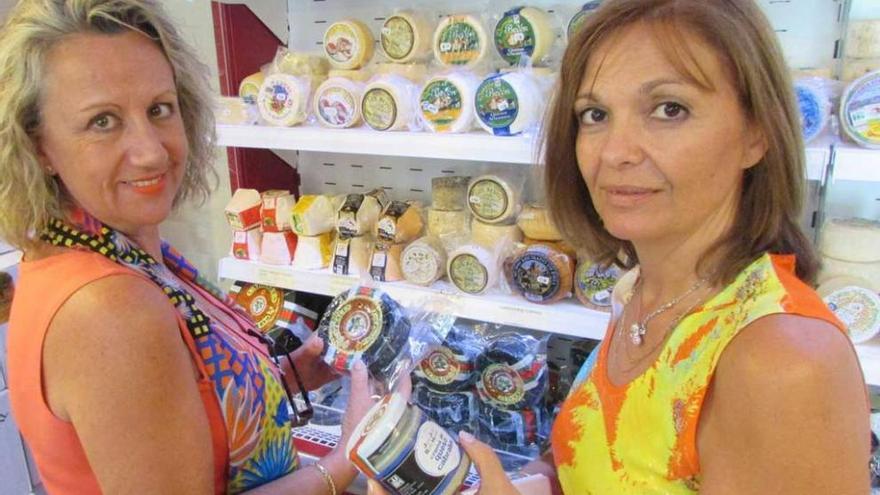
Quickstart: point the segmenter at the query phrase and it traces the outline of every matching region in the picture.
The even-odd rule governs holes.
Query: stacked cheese
[[[375,233],[376,241],[371,253],[370,264],[370,273],[373,279],[379,281],[397,281],[403,278],[400,266],[401,257],[406,244],[421,236],[424,229],[424,222],[421,204],[414,202],[392,201],[386,207],[376,224]]]
[[[292,230],[299,236],[299,240],[293,262],[293,266],[298,269],[318,269],[328,267],[330,263],[335,224],[337,200],[330,196],[324,195],[303,195],[290,212]]]
[[[288,213],[294,203],[294,196],[285,190],[271,190],[260,193],[253,189],[237,189],[225,210],[227,219],[233,230],[233,242],[231,251],[233,256],[240,259],[258,260],[270,264],[289,265],[292,261],[298,238],[292,231]]]
[[[427,213],[428,223],[428,234],[442,239],[457,235],[466,234],[470,227],[470,216],[466,207],[467,201],[467,186],[471,177],[459,176],[444,176],[432,178],[432,204]]]
[[[848,219],[831,219],[824,225],[819,245],[819,249],[822,255],[822,269],[819,276],[819,292],[836,315],[847,325],[850,337],[856,342],[865,342],[880,333],[880,257],[880,222],[855,218]]]
[[[333,253],[332,266],[334,273],[346,275],[359,275],[369,273],[371,253],[374,247],[373,233],[380,215],[388,204],[388,198],[383,189],[377,189],[365,194],[356,193],[348,194],[337,210],[335,222],[337,237]]]

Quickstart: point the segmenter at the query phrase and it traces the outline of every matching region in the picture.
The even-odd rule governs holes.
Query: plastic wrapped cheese
[[[297,243],[297,236],[291,231],[283,232],[263,232],[260,256],[260,260],[262,263],[278,265],[289,265],[292,263]]]
[[[368,70],[364,69],[349,70],[343,69],[331,69],[328,73],[328,79],[333,78],[342,78],[357,82],[366,82],[372,77],[372,73]]]
[[[364,85],[344,78],[337,77],[328,79],[317,89],[314,100],[313,111],[319,123],[324,126],[332,128],[347,128],[359,124],[361,119],[361,112],[360,108]]]
[[[864,20],[853,20],[849,22],[845,53],[847,57],[863,59],[880,57],[880,19],[868,19]]]
[[[534,127],[540,119],[542,110],[546,103],[542,97],[540,89],[531,75],[521,72],[511,72],[503,74],[497,74],[490,76],[481,83],[477,90],[475,98],[475,109],[479,124],[483,129],[492,134],[506,136],[517,135]]]
[[[494,250],[472,242],[459,247],[449,254],[447,265],[447,273],[450,281],[461,291],[470,294],[481,294],[496,286],[500,275],[500,262],[498,253]]]
[[[259,112],[255,104],[249,102],[242,98],[236,97],[221,97],[215,114],[217,123],[223,125],[253,125],[257,123],[259,119]]]
[[[422,15],[412,11],[404,10],[395,13],[387,17],[380,31],[380,47],[387,58],[393,62],[400,63],[408,63],[414,61],[423,60],[430,56],[432,36],[431,27],[427,19]]]
[[[433,77],[423,87],[420,95],[419,106],[422,119],[428,129],[434,132],[460,133],[470,131],[474,125],[474,117],[473,102],[480,79],[471,72],[454,72],[452,73]]]
[[[826,90],[817,83],[811,83],[812,79],[803,79],[795,82],[795,91],[800,112],[803,140],[808,143],[823,133],[830,118],[832,108],[830,96]]]
[[[376,79],[365,88],[361,106],[364,119],[373,130],[386,131],[405,130],[413,124],[415,115],[414,103],[412,99],[413,83],[398,75],[387,75]]]
[[[819,249],[824,256],[844,261],[868,263],[875,262],[880,262],[880,222],[861,218],[833,218],[825,222],[820,236]]]
[[[558,251],[563,252],[568,255],[573,259],[577,259],[577,251],[571,245],[564,241],[549,241],[532,239],[528,237],[524,237],[522,243],[528,246],[541,244],[549,246]]]
[[[253,189],[239,188],[235,192],[226,207],[225,212],[228,223],[234,230],[249,230],[253,228],[259,227],[261,223],[260,210],[262,202],[259,191]]]
[[[403,243],[412,241],[422,235],[424,224],[421,205],[417,203],[393,201],[384,210],[376,224],[376,230],[375,234],[377,239],[391,243]]]
[[[233,231],[231,253],[236,259],[251,260],[258,260],[260,257],[260,248],[262,241],[262,232],[257,227],[246,231],[238,230]]]
[[[334,273],[344,275],[355,275],[368,274],[373,240],[371,236],[366,235],[362,236],[347,238],[341,237],[336,238],[333,254],[332,267]]]
[[[552,241],[558,241],[562,240],[562,236],[551,219],[548,211],[545,206],[533,203],[525,206],[517,219],[517,224],[520,228],[525,236],[535,240]]]
[[[324,52],[332,67],[340,69],[357,69],[367,65],[373,54],[375,41],[368,27],[360,21],[349,19],[336,22],[330,25],[325,32],[323,39]]]
[[[579,301],[587,307],[606,312],[611,310],[613,289],[623,272],[615,265],[605,266],[587,259],[578,264],[575,274],[574,285],[574,292]]]
[[[486,223],[508,223],[512,221],[519,211],[523,184],[521,180],[515,180],[511,178],[492,174],[487,174],[473,179],[468,185],[468,206],[475,217]]]
[[[452,211],[465,209],[467,204],[467,190],[471,177],[467,176],[444,176],[432,178],[432,208],[437,210]]]
[[[852,341],[856,343],[862,343],[872,339],[880,332],[880,297],[876,292],[859,287],[850,286],[839,289],[822,298],[831,310],[844,324]]]
[[[306,120],[311,90],[311,81],[306,78],[285,74],[278,73],[267,76],[264,81],[257,99],[257,105],[263,120],[272,125],[279,126],[293,126],[301,123]]]
[[[415,84],[420,84],[427,79],[428,69],[426,64],[414,63],[403,64],[397,63],[380,63],[375,65],[374,69],[376,75],[380,76],[389,75],[396,75],[404,78]]]
[[[471,234],[473,242],[497,251],[503,252],[510,248],[512,245],[521,241],[523,237],[523,233],[517,225],[489,224],[482,222],[478,219],[474,218],[471,223]]]
[[[337,216],[336,227],[339,234],[344,237],[354,237],[372,233],[378,219],[382,210],[382,206],[376,196],[355,193],[347,195],[337,212]]]
[[[543,400],[548,384],[548,372],[546,351],[541,351],[541,342],[529,335],[516,333],[506,333],[493,338],[485,352],[480,355],[477,361],[478,376],[476,384],[477,391],[484,404],[500,410],[520,410],[536,405]]]
[[[601,6],[603,0],[592,0],[583,4],[581,8],[572,16],[568,23],[566,31],[567,39],[569,41],[576,35],[584,24],[587,18],[597,9]]]
[[[265,74],[261,71],[244,78],[239,85],[238,96],[245,101],[250,103],[255,104],[265,78]]]
[[[310,270],[325,268],[329,266],[331,261],[333,251],[334,234],[331,230],[322,234],[313,236],[299,236],[292,265],[295,269]]]
[[[543,304],[549,304],[571,296],[574,271],[574,261],[566,254],[547,245],[539,244],[528,247],[515,255],[511,264],[509,276],[514,290],[520,294],[528,301]]]
[[[428,218],[428,234],[439,237],[456,234],[466,234],[470,227],[471,216],[468,210],[451,211],[429,208],[427,216]]]
[[[294,196],[288,190],[271,190],[265,191],[261,194],[261,227],[264,232],[279,232],[291,229],[290,218],[290,213],[296,201]]]
[[[294,232],[301,236],[316,236],[333,230],[336,224],[336,208],[332,197],[325,195],[303,195],[294,206],[291,213],[291,227]]]
[[[549,14],[540,9],[532,7],[516,7],[504,13],[495,26],[494,37],[495,46],[498,52],[505,61],[512,65],[520,64],[524,57],[528,58],[532,65],[539,65],[545,62],[556,37]]]
[[[389,244],[381,242],[376,242],[371,253],[370,262],[370,274],[374,281],[398,281],[403,279],[403,275],[400,267],[402,252],[406,244]]]
[[[274,62],[274,71],[286,74],[298,76],[326,76],[329,70],[329,66],[327,60],[321,56],[313,54],[290,51],[283,47],[279,47]]]
[[[841,100],[840,109],[840,119],[841,125],[846,134],[856,143],[862,146],[870,148],[880,148],[880,71],[870,73],[856,80],[847,87]]]
[[[401,270],[405,279],[409,282],[419,285],[428,286],[441,278],[446,272],[447,253],[439,238],[431,236],[425,236],[406,246],[401,257]]]
[[[435,59],[443,66],[456,66],[475,67],[482,63],[488,54],[489,41],[482,23],[477,17],[470,15],[453,15],[443,18],[435,30],[433,40],[433,48]]]

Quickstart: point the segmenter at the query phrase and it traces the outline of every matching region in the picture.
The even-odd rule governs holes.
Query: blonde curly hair
[[[192,48],[185,42],[158,1],[154,0],[21,0],[11,11],[0,33],[0,206],[0,238],[19,248],[28,248],[36,242],[34,233],[42,231],[50,218],[61,215],[65,199],[58,180],[45,172],[38,159],[35,138],[41,124],[41,91],[47,53],[57,44],[73,34],[92,33],[112,35],[130,30],[142,33],[155,41],[165,54],[174,74],[181,114],[190,148],[184,178],[175,200],[175,205],[186,199],[204,201],[211,190],[211,179],[215,179],[212,165],[216,136],[207,68],[197,59]]]

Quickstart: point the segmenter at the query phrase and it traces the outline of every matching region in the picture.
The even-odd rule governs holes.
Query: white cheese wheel
[[[535,240],[552,241],[558,241],[562,240],[562,236],[551,219],[548,210],[542,205],[532,203],[525,206],[517,219],[517,224],[523,232],[525,236]]]
[[[870,340],[880,333],[880,297],[876,292],[859,287],[850,286],[839,289],[823,298],[825,302],[838,319],[842,321],[846,327],[851,340],[855,343],[862,343]]]
[[[519,211],[520,205],[521,187],[517,187],[508,180],[497,175],[490,175],[479,176],[470,182],[468,189],[468,205],[473,215],[485,223],[510,223]]]
[[[344,237],[356,237],[372,233],[382,211],[382,206],[376,196],[354,193],[346,196],[345,200],[339,208],[336,217],[336,228],[338,233]]]
[[[809,80],[800,80],[795,82],[794,87],[799,107],[803,137],[805,142],[809,142],[821,135],[824,131],[830,118],[832,109],[831,100],[831,95],[825,90],[809,82]]]
[[[303,195],[294,206],[291,213],[291,229],[300,236],[315,236],[332,231],[336,224],[337,201],[332,197],[327,195]]]
[[[260,256],[260,262],[268,264],[279,265],[289,265],[292,263],[297,243],[297,236],[291,231],[283,232],[263,232]]]
[[[471,224],[472,239],[474,243],[502,252],[506,250],[515,243],[521,242],[523,238],[523,232],[516,224],[510,225],[494,224],[490,224],[482,222],[478,219],[474,218]]]
[[[334,236],[333,231],[314,236],[299,236],[292,265],[295,269],[312,270],[325,268],[329,266],[332,258]]]
[[[311,88],[311,82],[307,79],[286,74],[273,74],[266,77],[264,81],[257,99],[258,108],[262,117],[267,123],[277,126],[292,126],[302,123],[307,118],[307,111]]]
[[[470,227],[470,222],[471,216],[468,210],[439,210],[431,207],[428,211],[428,234],[432,236],[443,237],[450,235],[466,233]]]
[[[571,18],[568,23],[566,31],[567,41],[568,42],[577,34],[589,16],[597,9],[601,6],[603,0],[592,0],[585,3]]]
[[[424,229],[424,224],[422,208],[420,204],[416,203],[397,201],[392,201],[384,210],[376,224],[375,236],[378,240],[390,243],[404,243],[412,241],[421,236]]]
[[[249,230],[260,226],[261,221],[260,212],[262,202],[259,191],[253,189],[239,188],[235,192],[225,208],[225,212],[228,223],[234,230]]]
[[[880,222],[861,218],[833,218],[825,222],[820,238],[819,249],[824,256],[843,261],[860,262],[865,263],[880,262]]]
[[[847,87],[841,100],[839,118],[844,131],[853,141],[861,146],[871,148],[880,148],[880,70],[868,74],[856,80]]]
[[[328,78],[342,78],[357,82],[365,82],[373,76],[369,70],[361,69],[353,70],[333,69],[328,72]]]
[[[412,83],[403,77],[394,75],[386,75],[372,82],[365,88],[361,106],[364,120],[372,129],[380,131],[388,131],[405,130],[413,122],[415,114],[414,103],[412,99]]]
[[[324,126],[332,128],[347,128],[359,124],[361,119],[361,111],[360,107],[364,85],[347,79],[337,77],[328,79],[317,89],[314,100],[313,111],[319,123]]]
[[[427,66],[424,64],[413,63],[409,64],[387,63],[380,63],[375,65],[375,73],[378,75],[395,75],[400,76],[416,84],[421,84],[427,78],[428,70]]]
[[[265,78],[264,72],[260,71],[244,78],[240,83],[238,93],[239,97],[250,103],[255,104]]]
[[[237,230],[233,231],[231,251],[232,256],[238,259],[249,260],[257,261],[260,257],[260,251],[262,240],[262,232],[257,228],[245,231]]]
[[[291,211],[296,202],[295,196],[286,190],[269,190],[261,193],[261,227],[264,232],[275,232],[291,230]]]
[[[402,252],[406,244],[388,244],[377,242],[374,245],[370,260],[370,274],[373,280],[390,282],[403,280],[403,275],[400,267]]]
[[[841,77],[842,81],[850,82],[860,78],[872,72],[880,71],[880,57],[876,58],[864,59],[844,58]]]
[[[220,97],[216,113],[216,118],[217,124],[226,125],[253,125],[257,123],[259,119],[259,113],[255,104],[251,103],[240,97]]]
[[[497,51],[506,62],[512,65],[520,64],[525,56],[531,61],[531,65],[539,65],[546,61],[556,37],[549,14],[540,9],[532,7],[517,7],[504,13],[495,26],[494,35],[494,41]]]
[[[359,237],[345,238],[337,237],[335,244],[332,264],[333,272],[337,274],[346,275],[354,275],[369,274],[370,256],[373,243],[373,239],[369,236],[357,236]]]
[[[447,274],[449,279],[458,290],[469,294],[482,294],[496,286],[501,272],[499,257],[496,251],[478,244],[464,244],[449,254],[447,265]]]
[[[433,40],[433,48],[435,59],[443,66],[457,66],[474,67],[483,62],[487,55],[490,42],[481,22],[477,17],[470,15],[453,15],[443,18],[435,30]]]
[[[418,285],[429,286],[442,277],[446,271],[447,253],[440,240],[432,236],[425,236],[410,244],[404,248],[400,261],[402,274],[407,281]]]
[[[432,208],[438,210],[455,211],[465,209],[467,202],[467,190],[471,177],[467,176],[444,176],[432,178],[431,184]]]
[[[849,22],[845,53],[847,57],[864,59],[880,57],[880,19],[870,19],[866,20],[854,20]]]
[[[349,19],[336,22],[330,25],[323,35],[323,46],[325,55],[332,66],[338,69],[357,69],[366,65],[372,57],[375,41],[368,27],[360,21]]]
[[[380,46],[387,59],[397,63],[407,63],[418,60],[423,60],[430,56],[432,38],[431,27],[425,17],[412,11],[401,11],[388,16],[383,24],[380,34]]]
[[[820,285],[831,279],[843,276],[859,277],[867,280],[874,284],[872,288],[880,289],[880,262],[864,263],[843,261],[824,256],[821,261],[822,266],[817,281]]]
[[[419,100],[420,114],[425,125],[430,131],[437,132],[460,133],[470,131],[474,125],[474,108],[473,103],[477,88],[481,82],[477,76],[469,72],[454,72],[446,75],[436,76],[429,80],[422,88]]]
[[[539,121],[543,107],[546,103],[541,97],[540,89],[532,77],[522,72],[511,72],[504,74],[496,74],[488,77],[478,87],[474,102],[476,114],[480,125],[483,129],[492,134],[506,136],[517,135],[535,126]]]

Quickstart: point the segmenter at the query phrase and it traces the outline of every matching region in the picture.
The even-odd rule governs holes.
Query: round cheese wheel
[[[432,178],[432,208],[438,210],[452,211],[465,209],[467,202],[467,190],[471,177],[467,176],[444,176]]]
[[[435,59],[443,66],[458,66],[473,67],[479,65],[486,57],[488,50],[489,42],[485,31],[480,21],[477,17],[469,15],[453,15],[443,18],[435,30],[433,40],[433,48]]]
[[[316,91],[313,111],[319,123],[327,127],[336,128],[347,128],[359,124],[361,117],[360,105],[363,93],[363,85],[343,78],[329,78]]]
[[[375,65],[375,73],[378,75],[395,75],[400,76],[416,84],[420,84],[426,79],[428,72],[427,66],[424,64],[412,63],[408,64],[388,63],[380,63]]]
[[[536,125],[539,120],[544,103],[540,95],[540,91],[533,78],[521,72],[509,72],[511,73],[493,75],[484,80],[478,87],[474,102],[479,123],[483,129],[492,134],[506,136],[517,135]]]
[[[530,60],[532,65],[538,65],[545,61],[556,37],[548,14],[543,10],[532,7],[517,7],[504,13],[495,26],[494,37],[495,46],[498,52],[505,61],[512,65],[520,64],[525,56]]]
[[[431,55],[431,35],[429,23],[423,16],[410,11],[401,11],[387,17],[382,27],[380,37],[380,45],[383,52],[388,59],[397,63],[407,63],[417,60],[423,60]]]
[[[555,225],[550,218],[548,210],[542,205],[532,203],[525,206],[517,219],[517,224],[520,228],[525,236],[534,240],[553,241],[558,241],[562,240],[562,236]]]
[[[357,286],[335,297],[331,302],[318,327],[318,334],[324,342],[322,357],[327,364],[340,371],[350,371],[358,358],[362,360],[374,377],[381,376],[393,366],[401,353],[409,336],[411,324],[400,304],[379,289]]]
[[[841,100],[840,109],[840,121],[845,132],[854,142],[862,146],[872,148],[880,148],[880,71],[868,74],[856,80],[847,87]]]
[[[476,422],[479,415],[479,406],[476,396],[471,392],[466,391],[449,393],[437,391],[425,385],[420,385],[413,388],[412,401],[429,417],[439,425],[453,432],[464,431],[472,431],[476,429]]]
[[[388,244],[381,242],[376,242],[374,246],[370,259],[370,274],[374,281],[396,281],[403,280],[403,275],[400,268],[400,261],[405,244]]]
[[[585,3],[570,19],[566,30],[567,40],[570,41],[579,31],[584,24],[587,18],[597,9],[601,6],[603,0],[593,0]]]
[[[846,275],[829,278],[822,283],[817,287],[816,291],[822,298],[842,288],[850,286],[853,287],[859,287],[876,292],[877,285],[866,278]]]
[[[579,263],[575,273],[574,288],[575,295],[582,304],[590,308],[602,311],[610,311],[612,304],[612,295],[614,287],[623,273],[616,265],[603,266],[590,260],[584,260]]]
[[[822,298],[838,319],[842,321],[846,327],[851,340],[855,343],[860,343],[868,341],[880,333],[880,296],[875,292],[859,287],[850,286],[839,289]]]
[[[437,237],[444,237],[448,235],[467,233],[470,226],[470,213],[466,210],[449,211],[430,208],[428,211],[428,234]]]
[[[512,263],[510,277],[514,289],[522,295],[527,301],[543,304],[552,303],[571,296],[574,264],[571,258],[567,254],[554,250],[551,246],[537,244],[529,247],[516,257]]]
[[[401,259],[401,270],[405,279],[409,282],[419,285],[428,286],[441,278],[446,272],[447,253],[439,239],[432,236],[425,236],[407,246],[403,251]]]
[[[539,346],[536,338],[523,334],[507,333],[494,338],[484,353],[478,358],[477,367],[479,375],[476,384],[477,391],[482,401],[498,409],[519,410],[536,405],[543,399],[548,383],[546,354],[538,352]]]
[[[265,76],[261,70],[244,78],[240,84],[238,93],[239,97],[250,103],[256,103],[258,95],[259,94],[263,83],[265,79]]]
[[[847,36],[845,53],[847,57],[864,59],[880,57],[880,19],[867,19],[865,20],[851,20],[849,23]]]
[[[403,130],[407,128],[413,120],[414,114],[414,105],[410,98],[412,82],[395,75],[388,75],[378,79],[367,85],[364,91],[361,107],[364,119],[372,129],[380,131],[388,131]]]
[[[468,205],[471,212],[481,221],[485,223],[504,223],[512,220],[519,211],[521,190],[515,187],[505,179],[496,175],[484,175],[471,180],[468,189]]]
[[[449,256],[447,271],[449,279],[458,290],[470,294],[481,294],[492,288],[497,284],[500,270],[498,256],[494,251],[478,244],[465,244],[454,250]]]
[[[476,361],[483,351],[482,347],[475,339],[471,338],[466,340],[452,341],[448,339],[444,344],[429,352],[413,371],[413,375],[417,382],[435,391],[448,392],[460,391],[472,387],[477,377],[476,368]]]
[[[800,112],[803,138],[805,142],[809,142],[823,133],[829,120],[831,113],[831,101],[827,94],[823,91],[804,81],[797,81],[795,84],[795,90]]]
[[[504,252],[515,243],[522,241],[523,237],[523,233],[517,225],[490,224],[482,222],[475,218],[471,223],[471,237],[473,242],[498,252]]]
[[[300,77],[284,74],[273,74],[266,77],[264,81],[257,99],[258,108],[263,119],[271,125],[280,126],[292,126],[302,123],[307,117],[307,110],[310,93],[310,82]]]
[[[338,69],[357,69],[363,67],[372,58],[375,41],[368,27],[360,21],[348,19],[336,22],[330,25],[325,32],[323,39],[323,46],[325,55],[332,66]]]
[[[869,263],[880,262],[880,222],[861,218],[833,218],[824,223],[819,244],[819,250],[824,256],[843,261]]]
[[[366,82],[373,75],[367,70],[360,70],[362,69],[355,70],[331,69],[328,73],[328,78],[342,78],[357,82]]]
[[[467,72],[456,72],[449,74],[435,77],[429,80],[423,87],[420,95],[419,106],[422,119],[428,129],[433,132],[460,133],[470,131],[474,124],[474,118],[473,101],[480,81],[474,74]]]

